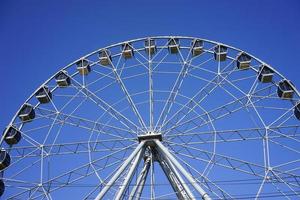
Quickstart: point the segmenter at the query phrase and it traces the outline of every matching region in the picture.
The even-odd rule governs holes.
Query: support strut
[[[211,199],[208,195],[197,182],[192,176],[191,174],[187,172],[184,168],[176,159],[168,150],[159,140],[154,140],[155,144],[156,144],[159,151],[165,155],[172,163],[185,177],[191,184],[200,194],[203,200],[211,200]]]
[[[107,192],[114,184],[115,182],[119,177],[122,173],[127,167],[133,159],[138,153],[144,147],[145,141],[141,141],[139,144],[129,157],[125,160],[121,166],[113,176],[110,180],[100,192],[95,199],[95,200],[99,200],[103,199],[104,196]]]
[[[193,194],[190,190],[187,184],[186,184],[181,176],[171,162],[165,157],[159,153],[157,153],[157,158],[159,163],[168,179],[170,183],[178,198],[178,199],[183,200],[194,200],[196,199]]]
[[[144,166],[141,172],[140,173],[135,185],[134,186],[130,194],[129,199],[129,200],[133,200],[135,196],[135,198],[136,200],[140,199],[140,197],[142,193],[146,180],[149,170],[150,166],[151,158],[152,157],[148,156],[145,161],[144,164]]]

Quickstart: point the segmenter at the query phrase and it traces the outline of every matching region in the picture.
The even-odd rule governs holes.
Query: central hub
[[[156,139],[160,141],[162,141],[162,137],[161,133],[157,133],[149,132],[147,134],[141,135],[138,136],[138,140],[139,142],[144,141],[146,141],[147,145],[152,146],[153,146],[153,140],[157,140]]]

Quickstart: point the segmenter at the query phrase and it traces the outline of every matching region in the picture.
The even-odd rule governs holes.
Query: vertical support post
[[[115,197],[115,200],[121,200],[124,193],[124,192],[128,187],[129,183],[131,182],[133,175],[144,153],[144,149],[141,149],[138,154],[132,163],[128,172],[121,186],[120,187],[118,192]]]
[[[176,159],[160,141],[156,139],[156,140],[153,141],[155,142],[157,146],[159,151],[165,155],[174,166],[178,168],[178,169],[185,177],[190,183],[200,194],[203,200],[211,200],[211,199],[206,192],[202,189],[200,185],[199,186],[197,182],[192,176],[192,175],[187,172],[184,168]]]
[[[142,193],[145,182],[149,171],[150,165],[150,161],[151,159],[149,155],[144,163],[144,166],[137,180],[136,185],[135,184],[130,194],[129,199],[129,200],[133,200],[134,196],[136,196],[135,199],[139,200]]]
[[[169,181],[174,190],[175,191],[178,198],[178,199],[187,200],[191,199],[194,200],[196,199],[193,194],[190,190],[187,184],[185,184],[183,179],[174,166],[164,155],[160,155],[160,153],[158,153],[158,161]]]
[[[95,199],[95,200],[99,200],[103,199],[104,196],[107,192],[112,186],[122,173],[130,163],[140,150],[144,147],[145,141],[142,141],[136,148],[129,157],[125,160],[121,166],[113,176],[110,180],[100,192]]]

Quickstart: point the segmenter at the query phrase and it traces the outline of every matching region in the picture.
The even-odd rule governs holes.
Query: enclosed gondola
[[[125,59],[129,59],[133,57],[134,56],[134,52],[132,47],[130,43],[126,43],[122,44],[122,54]]]
[[[177,38],[170,38],[168,42],[168,49],[171,54],[175,54],[179,52],[179,47],[180,49],[179,43],[179,39]]]
[[[242,53],[238,55],[237,60],[237,68],[242,70],[249,69],[251,61],[251,56],[250,56],[247,54],[243,52]]]
[[[70,85],[71,83],[71,79],[68,75],[67,71],[63,70],[59,72],[55,75],[55,80],[56,82],[59,87],[66,87]]]
[[[215,45],[214,52],[214,56],[215,60],[220,61],[225,61],[227,57],[227,47],[222,45],[217,45],[216,47]]]
[[[4,170],[6,168],[10,165],[10,162],[11,160],[9,155],[8,152],[2,149],[0,151],[0,170]]]
[[[195,56],[202,54],[203,50],[203,41],[199,39],[195,39],[194,41],[193,39],[192,46],[192,55]]]
[[[20,141],[21,137],[21,132],[17,129],[18,128],[14,126],[10,126],[6,129],[5,129],[3,133],[5,142],[9,145],[14,145],[18,143]]]
[[[48,103],[50,102],[52,98],[52,94],[50,90],[47,86],[42,86],[35,94],[36,97],[40,103],[45,104],[43,103]]]
[[[19,111],[18,115],[22,122],[28,122],[32,121],[35,117],[35,112],[33,106],[29,104],[25,103],[20,110],[20,113]]]
[[[277,92],[278,96],[283,99],[289,99],[293,98],[294,91],[292,85],[292,83],[288,80],[284,80],[280,81],[278,85]]]
[[[110,51],[106,49],[102,49],[101,51],[100,49],[99,56],[100,64],[104,66],[110,65],[112,60]]]
[[[80,73],[78,74],[84,75],[88,75],[91,70],[91,68],[88,60],[84,59],[79,60],[77,63],[76,62],[78,72]]]
[[[272,82],[273,77],[274,73],[274,71],[269,67],[265,65],[261,65],[258,72],[258,80],[263,83],[267,83]]]
[[[149,38],[145,40],[145,49],[147,54],[149,55],[153,55],[156,51],[156,47],[155,40],[151,38]]]

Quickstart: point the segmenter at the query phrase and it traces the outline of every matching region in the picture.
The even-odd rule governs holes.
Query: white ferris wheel
[[[271,66],[245,51],[221,43],[200,38],[177,36],[158,36],[136,39],[111,45],[86,55],[64,67],[52,76],[33,92],[16,113],[4,131],[1,138],[0,165],[0,196],[5,199],[117,199],[271,199],[296,199],[300,197],[300,104],[299,93],[291,81],[287,79]]]

